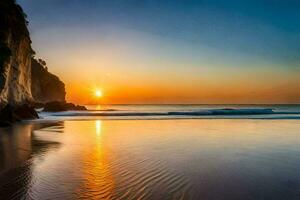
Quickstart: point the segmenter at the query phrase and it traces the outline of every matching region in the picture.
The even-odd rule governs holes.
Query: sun
[[[98,98],[102,97],[103,95],[102,91],[98,89],[96,89],[95,92],[95,96]]]

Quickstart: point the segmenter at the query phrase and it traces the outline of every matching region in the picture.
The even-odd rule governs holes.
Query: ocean
[[[45,113],[41,112],[40,115],[43,119],[53,120],[58,119],[110,119],[221,119],[293,119],[300,119],[300,105],[294,105],[86,105],[88,111],[71,111],[51,113]]]

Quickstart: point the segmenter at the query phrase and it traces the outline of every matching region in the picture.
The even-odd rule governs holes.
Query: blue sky
[[[35,0],[18,0],[29,17],[33,45],[38,54],[51,64],[50,68],[68,81],[71,78],[64,74],[75,66],[80,69],[80,61],[74,63],[67,61],[78,52],[92,57],[95,61],[89,64],[92,71],[102,74],[111,73],[108,69],[123,70],[133,77],[146,77],[146,81],[154,81],[147,74],[157,75],[162,77],[154,79],[164,85],[165,77],[172,74],[185,84],[188,80],[193,80],[197,83],[208,77],[212,83],[215,76],[219,85],[232,83],[227,78],[232,75],[236,82],[249,74],[249,78],[258,78],[262,85],[269,84],[269,88],[275,88],[289,83],[295,79],[300,70],[300,2],[295,0],[245,0],[241,1],[219,0],[187,0],[183,1],[175,0],[111,0],[107,1],[95,0],[46,0],[42,2]],[[108,55],[110,59],[115,56],[121,62],[113,63],[105,58],[97,60],[98,55],[108,54],[107,51],[112,53]],[[101,84],[114,84],[112,80],[108,81],[101,74],[99,78],[95,77],[92,79],[102,79]],[[96,66],[98,61],[111,64],[105,70],[104,66]],[[55,58],[63,59],[62,53],[66,59],[65,63],[59,63]],[[273,79],[277,78],[282,74],[281,80],[274,83],[269,82]],[[298,96],[292,96],[292,102],[300,100]],[[180,77],[181,72],[190,72],[184,76]],[[249,88],[250,81],[245,83],[245,88]],[[207,72],[207,77],[203,77],[203,72]],[[284,101],[279,97],[278,101]],[[72,77],[78,75],[74,73]]]

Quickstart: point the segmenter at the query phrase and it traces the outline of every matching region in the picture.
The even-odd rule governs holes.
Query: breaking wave
[[[269,108],[254,108],[256,109],[248,108],[237,109],[229,108],[225,108],[223,109],[203,109],[199,110],[167,111],[145,111],[147,110],[139,111],[132,111],[128,110],[124,111],[120,110],[98,111],[74,111],[58,112],[46,113],[44,112],[40,113],[40,116],[45,119],[58,117],[60,119],[65,117],[69,119],[72,118],[79,119],[77,118],[84,119],[95,118],[99,117],[106,118],[131,119],[166,119],[189,118],[237,118],[272,119],[300,119],[300,111],[280,111]]]

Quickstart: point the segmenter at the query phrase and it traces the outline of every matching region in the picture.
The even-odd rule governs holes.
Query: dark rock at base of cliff
[[[39,109],[44,108],[44,105],[46,104],[39,102],[31,102],[31,106],[35,108],[35,109]]]
[[[76,110],[87,110],[86,107],[78,105],[72,104],[74,103],[70,103],[62,102],[55,101],[53,102],[49,102],[44,104],[44,108],[43,111],[48,112],[57,112],[61,111]]]
[[[0,111],[0,127],[9,126],[13,123],[18,121],[32,119],[38,119],[39,117],[37,113],[33,107],[27,104],[12,106],[8,104]]]

